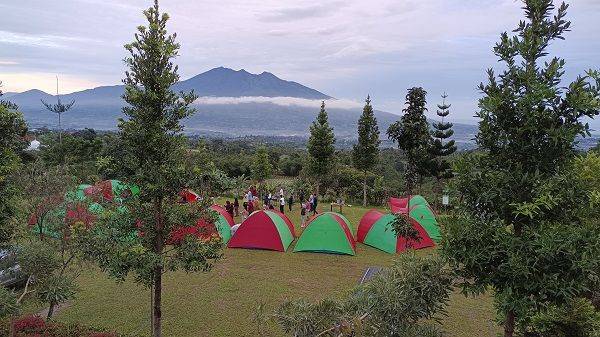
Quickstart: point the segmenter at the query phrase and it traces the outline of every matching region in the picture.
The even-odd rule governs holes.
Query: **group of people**
[[[266,193],[263,197],[263,210],[274,210],[277,204],[281,213],[285,213],[286,203],[290,212],[292,212],[295,200],[294,195],[290,192],[287,199],[283,187],[281,187],[278,194]],[[258,192],[255,186],[251,186],[244,196],[244,200],[241,212],[242,220],[245,220],[252,213],[259,208],[259,201]],[[312,212],[313,216],[317,214],[318,198],[316,194],[310,194],[309,198],[305,200],[305,196],[302,191],[299,195],[299,199],[301,207],[301,226],[305,227],[308,215]],[[240,207],[239,199],[236,197],[232,203],[228,199],[224,207],[226,210],[232,217],[236,217],[240,215]]]

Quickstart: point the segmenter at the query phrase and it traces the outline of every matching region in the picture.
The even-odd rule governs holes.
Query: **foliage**
[[[581,120],[585,117],[594,117],[600,108],[598,88],[600,77],[597,72],[589,71],[587,76],[578,78],[566,88],[560,85],[566,61],[556,57],[548,58],[547,46],[554,40],[561,39],[571,25],[565,18],[568,6],[563,3],[556,12],[552,0],[526,0],[524,9],[526,19],[520,22],[513,38],[504,32],[493,53],[507,66],[498,77],[492,69],[488,70],[488,83],[479,85],[484,97],[480,99],[477,117],[481,118],[477,142],[484,153],[466,158],[459,164],[460,174],[456,185],[464,203],[461,207],[466,213],[447,229],[444,251],[464,279],[463,290],[470,292],[481,292],[490,287],[494,288],[497,309],[504,322],[505,336],[512,336],[515,330],[526,331],[532,322],[530,317],[548,305],[565,303],[586,292],[599,269],[598,226],[585,214],[590,201],[584,187],[569,166],[575,154],[575,136],[588,134],[588,125]]]
[[[363,206],[366,206],[367,202],[367,172],[371,170],[377,164],[377,160],[379,156],[379,147],[381,142],[379,138],[379,130],[371,103],[370,97],[368,96],[361,116],[358,122],[358,143],[353,147],[352,156],[354,167],[364,172],[363,191]]]
[[[14,219],[17,214],[18,201],[17,197],[19,192],[13,181],[13,175],[19,171],[21,162],[18,154],[27,146],[24,137],[27,131],[26,124],[21,113],[14,110],[16,106],[4,103],[0,105],[0,194],[2,197],[0,199],[0,246],[4,245],[10,241],[13,236],[15,225]]]
[[[418,176],[424,175],[427,168],[428,160],[429,130],[429,126],[425,114],[427,110],[426,105],[426,96],[427,92],[422,88],[415,87],[408,90],[406,97],[406,103],[407,107],[403,110],[404,114],[401,119],[390,126],[387,131],[388,137],[397,143],[399,148],[403,151],[407,159],[407,166],[405,172],[405,192],[409,195],[413,195],[413,190],[418,180]]]
[[[285,176],[291,177],[295,177],[299,176],[303,168],[303,157],[298,155],[282,155],[279,159],[278,163],[278,167],[281,173]]]
[[[178,54],[180,46],[176,41],[176,34],[169,35],[166,28],[169,16],[160,12],[158,1],[153,6],[144,12],[149,25],[138,27],[134,42],[125,46],[130,55],[124,60],[128,68],[125,74],[125,91],[123,98],[127,104],[122,110],[128,119],[120,119],[119,126],[126,156],[125,169],[132,174],[124,179],[140,187],[140,196],[130,204],[129,213],[115,209],[105,212],[100,219],[102,226],[98,226],[87,249],[86,255],[112,276],[121,279],[130,273],[134,273],[138,282],[153,287],[153,335],[161,337],[162,300],[162,276],[164,272],[182,269],[189,271],[208,271],[212,266],[212,262],[220,257],[221,240],[202,240],[192,235],[173,247],[167,249],[170,233],[184,226],[194,226],[199,219],[212,220],[205,208],[206,204],[182,205],[177,203],[178,193],[189,185],[191,172],[186,166],[186,145],[181,120],[193,114],[194,110],[190,106],[197,97],[193,92],[176,94],[171,88],[179,81],[178,68],[172,61]]]
[[[327,300],[312,304],[303,300],[284,303],[279,309],[275,317],[284,331],[292,336],[369,336],[374,337],[395,336],[399,337],[412,336],[441,336],[441,332],[425,320],[434,319],[443,313],[450,294],[453,275],[446,267],[443,259],[431,257],[420,258],[411,254],[402,256],[391,268],[383,270],[368,282],[358,287],[341,301]]]
[[[596,337],[600,336],[600,313],[589,300],[585,299],[579,298],[559,306],[553,305],[533,316],[532,321],[532,331],[530,334],[541,337]]]
[[[269,158],[268,153],[265,147],[259,147],[254,155],[251,169],[252,173],[252,178],[258,181],[262,181],[271,177],[272,175],[273,167],[271,163]]]
[[[307,146],[309,157],[307,168],[307,172],[309,177],[318,182],[332,170],[334,162],[333,157],[335,151],[334,144],[336,140],[334,135],[333,128],[329,125],[327,113],[325,109],[325,102],[322,102],[321,109],[316,119],[310,127],[310,135]]]
[[[8,337],[11,332],[11,324],[12,326],[12,331],[15,335],[15,337],[115,337],[122,336],[115,333],[102,331],[98,329],[76,325],[69,325],[53,322],[45,322],[41,317],[30,315],[17,318],[13,320],[8,320],[0,321],[0,335]]]
[[[16,296],[13,291],[8,289],[3,286],[0,286],[0,319],[7,317],[11,317],[19,313],[19,307]]]
[[[443,99],[443,103],[438,105],[437,116],[441,118],[441,120],[433,123],[433,131],[431,132],[432,138],[432,143],[430,147],[430,152],[433,158],[430,164],[430,169],[432,174],[438,181],[438,193],[441,192],[441,180],[451,178],[453,174],[451,169],[451,165],[446,158],[456,152],[457,148],[455,141],[450,139],[454,133],[452,123],[446,121],[445,118],[450,114],[450,110],[451,105],[445,102],[448,96],[444,92]]]

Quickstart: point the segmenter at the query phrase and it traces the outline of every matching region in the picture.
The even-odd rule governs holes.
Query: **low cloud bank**
[[[270,103],[283,106],[295,106],[308,107],[318,109],[320,106],[322,101],[318,100],[290,97],[264,97],[260,96],[258,97],[199,97],[195,102],[196,104],[213,105],[246,104],[244,103]],[[348,109],[359,109],[363,107],[363,103],[344,99],[330,99],[325,101],[327,108]]]

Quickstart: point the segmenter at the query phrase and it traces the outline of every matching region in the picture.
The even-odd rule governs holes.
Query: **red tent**
[[[199,198],[198,194],[193,191],[189,189],[184,189],[179,193],[182,203],[191,203],[195,202],[199,200]]]
[[[257,211],[251,214],[240,226],[229,242],[227,247],[232,248],[261,249],[285,252],[294,239],[294,235],[290,228],[289,221],[285,215],[281,213],[269,210],[267,211]]]

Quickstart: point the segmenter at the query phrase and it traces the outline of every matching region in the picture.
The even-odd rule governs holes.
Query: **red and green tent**
[[[408,205],[409,201],[408,197],[404,198],[390,198],[389,203],[390,208],[393,213],[409,214],[411,218],[417,221],[427,232],[429,236],[437,243],[439,243],[441,239],[440,229],[436,219],[435,214],[429,204],[423,196],[415,195],[410,198],[410,212]]]
[[[95,198],[101,197],[107,201],[114,201],[121,202],[129,198],[129,197],[138,195],[140,192],[139,187],[133,185],[129,185],[122,182],[118,180],[106,180],[98,183],[92,186],[87,187],[83,191],[84,196],[97,197]]]
[[[254,212],[242,223],[228,243],[229,248],[261,249],[285,252],[294,239],[294,229],[287,217],[281,213],[277,212],[261,210]]]
[[[349,223],[346,218],[337,213],[327,212],[318,215],[310,221],[300,237],[295,247],[294,252],[313,252],[351,255],[354,256],[356,252],[356,243]]]
[[[214,205],[210,207],[212,210],[217,212],[219,216],[220,219],[221,217],[224,221],[226,223],[231,227],[235,226],[235,222],[233,218],[222,206],[218,205]]]
[[[414,219],[425,229],[430,237],[438,244],[441,240],[441,236],[440,229],[435,216],[431,208],[425,205],[417,205],[412,207],[410,213],[410,218]]]
[[[228,212],[222,207],[218,205],[214,205],[210,207],[214,211],[218,213],[217,218],[214,224],[221,238],[226,245],[231,238],[231,229],[235,224],[234,220]]]
[[[435,246],[434,242],[427,232],[416,220],[411,217],[407,218],[420,235],[420,241],[408,240],[403,237],[398,237],[394,232],[392,226],[395,216],[394,214],[384,214],[375,210],[371,210],[364,215],[360,222],[357,237],[357,241],[381,250],[391,254],[402,252],[409,248],[416,249],[420,249]]]
[[[408,207],[409,199],[408,197],[402,198],[393,198],[393,197],[389,199],[388,203],[392,213],[400,213],[404,214],[408,213]],[[429,204],[423,196],[419,195],[415,195],[410,198],[410,208],[412,208],[419,205],[423,205],[430,208]]]

